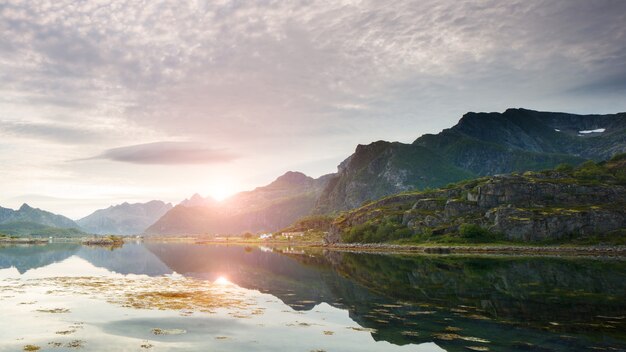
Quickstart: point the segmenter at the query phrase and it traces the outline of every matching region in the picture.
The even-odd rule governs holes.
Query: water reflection
[[[56,244],[38,245],[0,245],[0,269],[15,267],[19,273],[23,273],[27,270],[44,266],[61,261],[75,254],[81,246],[77,244],[66,244],[54,243]]]
[[[439,346],[448,351],[486,350],[521,351],[533,350],[560,351],[626,348],[626,263],[620,260],[564,258],[412,256],[324,252],[314,250],[150,243],[146,244],[128,244],[114,251],[67,244],[0,248],[0,269],[14,268],[23,275],[31,275],[39,267],[47,267],[51,278],[88,264],[111,273],[156,276],[177,274],[230,287],[232,283],[253,293],[257,291],[277,300],[261,298],[265,314],[260,325],[272,321],[272,329],[245,325],[245,335],[231,341],[230,349],[250,350],[255,345],[260,350],[276,347],[267,334],[283,335],[298,331],[297,339],[291,347],[314,346],[325,333],[333,350],[380,350],[396,346],[437,350]],[[150,331],[144,327],[156,320],[173,319],[170,325],[187,327],[185,339],[206,339],[211,329],[196,329],[190,317],[136,317],[118,321],[113,317],[100,327],[109,333],[137,331],[131,338],[151,338]],[[244,336],[267,341],[252,345],[244,343]],[[348,327],[360,336],[335,333],[340,324],[343,332]],[[363,342],[362,333],[383,344],[371,344]],[[227,317],[222,326],[241,324]],[[294,330],[306,320],[309,330]],[[212,326],[216,321],[195,317]],[[232,328],[232,334],[239,334],[243,328]],[[299,321],[288,311],[303,315]],[[98,275],[91,268],[88,275]],[[315,316],[323,313],[323,319]]]

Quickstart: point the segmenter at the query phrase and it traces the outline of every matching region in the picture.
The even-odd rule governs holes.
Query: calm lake
[[[626,261],[613,258],[555,258],[549,257],[399,255],[332,252],[309,249],[203,245],[162,243],[128,244],[116,249],[94,248],[65,243],[0,247],[0,351],[40,350],[45,351],[426,351],[547,351],[626,350]]]

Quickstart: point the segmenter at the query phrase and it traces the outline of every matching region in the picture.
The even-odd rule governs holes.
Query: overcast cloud
[[[417,1],[113,1],[8,1],[0,3],[0,161],[17,169],[0,171],[2,180],[0,205],[11,205],[11,199],[27,193],[53,197],[79,180],[85,197],[94,195],[86,189],[123,189],[140,200],[154,198],[176,201],[189,195],[185,192],[205,191],[227,178],[242,190],[266,183],[288,169],[297,169],[315,176],[334,171],[335,165],[352,152],[356,144],[382,139],[410,142],[422,134],[452,126],[465,111],[500,111],[512,107],[585,113],[610,113],[626,110],[626,2],[621,0]],[[80,215],[93,209],[74,210],[69,202],[50,205],[57,211]],[[192,165],[196,179],[176,168]]]

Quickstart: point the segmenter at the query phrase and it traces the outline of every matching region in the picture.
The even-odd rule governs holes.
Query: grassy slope
[[[74,228],[60,228],[47,226],[32,222],[20,221],[12,222],[0,224],[0,233],[10,236],[16,236],[20,237],[22,236],[45,237],[79,237],[87,235],[86,233]]]
[[[461,227],[459,234],[435,235],[431,233],[414,234],[401,223],[401,215],[413,205],[412,195],[429,195],[433,198],[439,197],[442,190],[434,190],[421,192],[406,192],[402,194],[390,196],[345,213],[335,219],[334,224],[343,229],[342,239],[346,242],[388,242],[404,244],[474,244],[483,243],[506,244],[513,243],[500,236],[472,226]],[[614,184],[626,185],[626,153],[615,157],[609,161],[600,163],[587,162],[576,168],[560,167],[559,172],[567,176],[562,178],[560,182],[568,183],[613,185]],[[590,236],[583,238],[572,238],[561,241],[544,242],[546,244],[555,244],[564,243],[585,245],[587,244],[604,243],[622,245],[626,244],[626,230],[602,236]],[[483,178],[448,185],[448,189],[475,187],[487,179]],[[362,216],[372,219],[355,226],[345,226],[346,219],[352,216]],[[524,175],[532,179],[533,173],[529,172]]]

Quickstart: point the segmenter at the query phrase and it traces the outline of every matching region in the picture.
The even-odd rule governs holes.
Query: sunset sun
[[[210,186],[207,190],[206,194],[215,200],[221,201],[229,197],[234,194],[238,191],[237,186],[233,183],[226,180],[220,180]]]
[[[230,281],[224,276],[219,276],[214,282],[215,284],[220,285],[226,285],[230,284]]]

